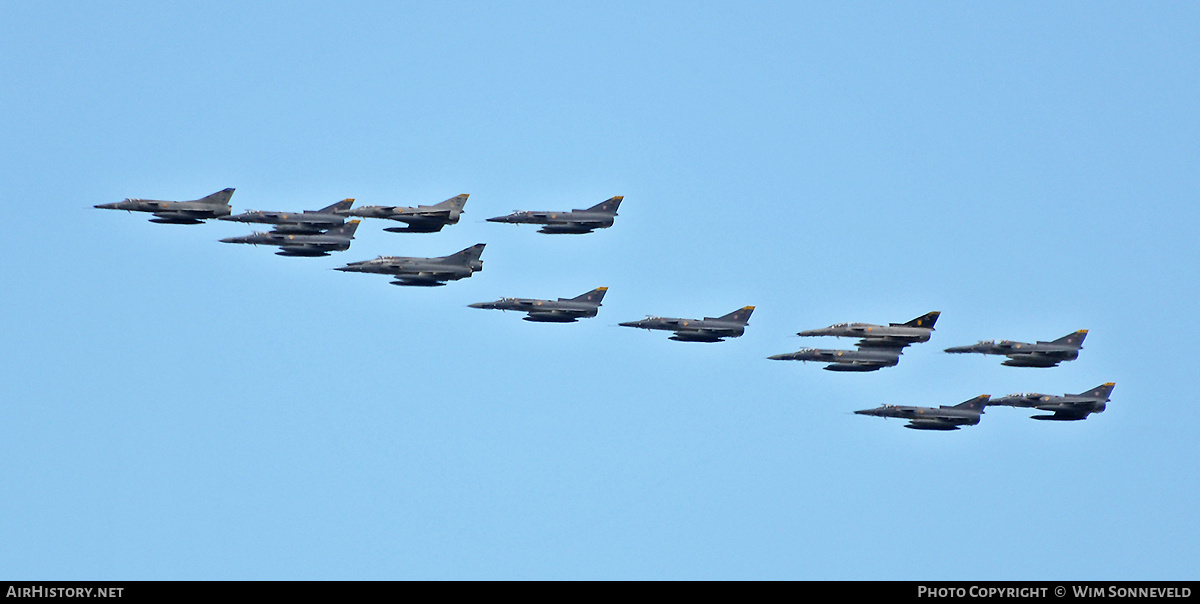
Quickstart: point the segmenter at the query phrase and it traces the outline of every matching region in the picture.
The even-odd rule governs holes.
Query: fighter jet
[[[396,279],[390,284],[410,286],[443,286],[446,281],[457,280],[470,277],[474,272],[482,270],[483,264],[480,257],[485,245],[480,243],[448,256],[433,258],[382,256],[371,260],[354,262],[334,270],[349,272],[378,273],[391,275]]]
[[[867,339],[872,341],[869,345],[901,345],[905,346],[928,341],[941,312],[934,311],[905,323],[891,323],[887,326],[864,323],[840,323],[829,327],[798,332],[798,336],[826,336],[863,338],[862,346]]]
[[[217,219],[224,221],[270,224],[275,225],[273,232],[278,233],[303,234],[315,234],[324,232],[343,225],[346,221],[343,216],[336,214],[336,210],[347,209],[352,205],[354,199],[348,198],[316,211],[288,212],[261,211],[251,210],[238,215],[222,216]]]
[[[855,414],[883,417],[894,417],[910,420],[904,427],[921,430],[956,430],[963,425],[977,425],[990,397],[984,394],[954,406],[941,406],[937,408],[887,405],[872,409],[854,411]]]
[[[717,318],[690,319],[651,317],[637,321],[619,323],[620,326],[640,328],[650,330],[666,330],[675,332],[669,339],[677,341],[704,342],[719,342],[728,337],[738,337],[744,334],[744,329],[755,307],[747,306]]]
[[[502,298],[496,301],[470,304],[470,308],[512,310],[529,313],[522,320],[534,322],[574,322],[581,318],[595,317],[608,287],[600,287],[576,297],[553,300],[510,298]]]
[[[542,211],[516,211],[509,215],[491,218],[486,221],[519,224],[538,224],[545,225],[538,232],[550,234],[583,234],[590,233],[595,229],[611,227],[623,196],[616,196],[587,209],[575,209],[568,212]]]
[[[831,363],[822,368],[829,371],[848,372],[867,372],[897,365],[903,348],[898,345],[890,347],[871,345],[862,345],[869,340],[863,340],[855,350],[805,348],[796,352],[769,356],[770,360],[788,360],[822,362]]]
[[[330,251],[343,251],[348,249],[360,221],[353,220],[340,227],[335,228],[323,233],[311,234],[288,234],[275,231],[271,232],[256,232],[251,235],[221,239],[220,242],[278,246],[282,249],[275,254],[283,256],[328,256]]]
[[[897,365],[904,348],[912,344],[928,341],[941,312],[934,311],[905,323],[892,323],[886,326],[863,323],[843,323],[824,328],[801,331],[797,335],[805,337],[811,336],[860,337],[855,350],[806,348],[796,352],[771,356],[770,360],[793,360],[831,363],[823,369],[842,372],[866,372]]]
[[[1042,411],[1052,411],[1053,415],[1037,415],[1030,418],[1040,420],[1074,421],[1086,419],[1090,413],[1099,413],[1104,411],[1115,383],[1109,382],[1079,394],[1066,394],[1062,396],[1028,393],[1013,394],[993,399],[988,403],[990,407],[997,405],[1038,409]]]
[[[409,232],[424,233],[439,232],[444,226],[458,223],[469,194],[462,194],[431,206],[421,205],[414,207],[390,206],[363,206],[352,209],[341,209],[336,212],[343,215],[372,218],[390,219],[406,223],[407,228],[395,227],[384,228],[388,232]]]
[[[1004,340],[1000,341],[981,341],[975,345],[947,348],[946,353],[973,353],[1003,355],[1009,358],[1001,364],[1007,366],[1034,367],[1053,367],[1064,361],[1076,360],[1088,330],[1079,330],[1056,340],[1048,342],[1039,341],[1034,344]]]
[[[228,188],[197,200],[189,201],[168,201],[127,198],[120,202],[96,205],[95,208],[147,212],[153,213],[155,218],[150,219],[151,222],[171,224],[200,224],[204,220],[228,215],[232,212],[229,201],[235,189]]]

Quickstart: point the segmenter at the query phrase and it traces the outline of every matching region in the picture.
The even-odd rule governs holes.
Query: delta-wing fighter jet
[[[941,312],[934,311],[905,323],[891,323],[885,326],[866,323],[842,323],[823,328],[802,331],[796,334],[803,337],[818,336],[853,337],[860,338],[855,350],[806,348],[793,353],[775,355],[767,358],[774,360],[792,360],[830,363],[823,369],[841,372],[867,372],[897,365],[904,348],[913,344],[928,341]]]
[[[822,369],[840,372],[867,372],[897,365],[902,352],[902,347],[865,346],[861,346],[854,350],[806,348],[795,352],[770,356],[770,360],[808,361],[830,363]]]
[[[1055,367],[1061,362],[1077,359],[1088,330],[1080,330],[1050,342],[1042,341],[1031,343],[1004,340],[998,341],[981,341],[975,345],[947,348],[946,353],[975,353],[1007,356],[1008,360],[1004,361],[1001,365],[1024,367]]]
[[[370,260],[354,262],[334,270],[349,272],[374,273],[392,275],[395,280],[390,284],[409,286],[443,286],[446,281],[457,280],[470,277],[474,272],[482,270],[483,262],[479,259],[486,244],[480,243],[448,256],[432,258],[383,256]]]
[[[362,206],[357,208],[337,210],[339,214],[359,217],[388,219],[406,223],[408,227],[391,227],[383,229],[388,232],[405,232],[426,233],[439,232],[444,226],[457,224],[469,195],[462,194],[433,205],[419,205],[415,207],[391,206]]]
[[[267,224],[275,225],[273,229],[274,233],[299,234],[318,234],[342,226],[345,222],[345,217],[336,213],[336,211],[349,208],[353,203],[355,199],[348,198],[316,211],[305,210],[301,212],[282,212],[250,210],[238,215],[222,216],[217,219],[224,221]]]
[[[886,405],[872,409],[854,411],[855,414],[866,415],[888,418],[892,417],[910,420],[904,427],[921,430],[955,430],[964,425],[977,425],[990,397],[984,394],[954,406],[941,406],[937,408],[909,406]]]
[[[510,298],[502,298],[496,301],[470,304],[470,308],[508,310],[513,310],[528,313],[522,320],[534,322],[555,322],[559,323],[574,322],[581,318],[595,317],[608,287],[600,287],[573,298],[560,298],[553,300]]]
[[[1115,383],[1109,382],[1079,394],[1049,395],[1038,393],[1019,393],[991,399],[989,406],[1006,406],[1037,409],[1043,411],[1051,411],[1053,415],[1035,415],[1030,419],[1065,421],[1074,421],[1086,419],[1090,413],[1099,413],[1105,410]]]
[[[490,222],[522,224],[539,224],[544,225],[538,232],[550,234],[581,234],[590,233],[595,229],[611,227],[623,196],[615,196],[588,209],[575,209],[568,212],[544,211],[516,211],[509,215],[486,219]]]
[[[197,200],[189,201],[169,201],[128,198],[120,202],[96,205],[95,208],[145,212],[153,213],[155,218],[150,219],[151,222],[171,224],[200,224],[206,219],[216,218],[231,215],[231,207],[229,201],[235,189],[228,188]]]
[[[279,246],[281,250],[275,253],[282,256],[328,256],[329,252],[347,250],[360,221],[354,220],[323,233],[309,234],[290,234],[278,232],[257,232],[247,236],[224,238],[220,242]]]
[[[814,336],[854,337],[873,341],[869,345],[878,345],[884,347],[904,346],[928,341],[941,312],[934,311],[904,323],[891,323],[885,326],[866,323],[842,323],[823,328],[801,331],[797,335],[806,337]]]
[[[728,337],[738,337],[742,335],[755,306],[747,306],[720,317],[706,317],[702,319],[691,319],[652,317],[637,321],[619,323],[620,326],[632,327],[650,330],[664,330],[676,332],[669,339],[677,341],[704,342],[719,342]]]

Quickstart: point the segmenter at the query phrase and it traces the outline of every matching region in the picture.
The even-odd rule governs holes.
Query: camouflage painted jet
[[[806,348],[796,352],[769,356],[771,360],[809,361],[831,363],[822,368],[829,371],[848,372],[866,372],[897,365],[904,346],[897,345],[890,347],[874,345],[862,345],[869,340],[863,340],[856,350],[826,349]]]
[[[840,323],[829,327],[798,332],[798,336],[819,336],[852,337],[872,340],[871,345],[901,345],[905,346],[928,341],[941,312],[934,311],[905,323],[891,323],[887,326],[864,323]]]
[[[250,210],[238,215],[222,216],[217,219],[224,221],[250,223],[273,224],[275,233],[305,234],[317,234],[342,226],[345,222],[345,218],[335,213],[337,210],[349,208],[355,199],[348,198],[316,211],[288,212],[260,211]]]
[[[640,328],[650,330],[666,330],[675,332],[669,339],[677,341],[706,342],[719,342],[728,337],[738,337],[744,334],[744,330],[755,307],[747,306],[717,318],[690,319],[651,317],[637,321],[619,323],[620,326]]]
[[[235,189],[228,188],[197,200],[189,201],[168,201],[128,198],[120,202],[96,205],[95,208],[147,212],[153,213],[155,218],[150,219],[151,222],[171,224],[200,224],[206,219],[228,216],[231,212],[229,201]]]
[[[981,341],[975,345],[947,348],[946,353],[973,353],[1003,355],[1009,358],[1001,364],[1007,366],[1034,367],[1055,367],[1061,362],[1075,360],[1078,356],[1088,330],[1079,330],[1056,340],[1048,342],[1040,341],[1032,344],[1005,340],[999,341]]]
[[[892,417],[910,420],[904,427],[921,430],[956,430],[963,425],[977,425],[990,397],[984,394],[954,406],[941,406],[937,408],[906,406],[885,405],[874,409],[859,410],[854,414],[867,415],[887,418]]]
[[[576,297],[553,300],[502,298],[494,302],[489,302],[470,304],[470,308],[512,310],[529,313],[523,320],[535,322],[574,322],[580,318],[595,317],[608,287],[600,287]]]
[[[414,207],[390,206],[362,206],[358,208],[337,210],[339,214],[359,217],[389,219],[407,223],[407,228],[395,227],[384,228],[388,232],[405,232],[428,233],[440,231],[444,226],[456,224],[468,198],[469,194],[462,194],[431,206],[421,205]]]
[[[1062,396],[1027,393],[1013,394],[993,399],[989,402],[989,406],[1005,406],[1029,408],[1053,412],[1053,415],[1037,415],[1030,418],[1040,420],[1074,421],[1086,419],[1090,413],[1099,413],[1104,411],[1115,383],[1109,382],[1079,394],[1066,394]]]
[[[770,360],[793,360],[831,363],[823,369],[842,372],[866,372],[897,365],[904,348],[915,343],[928,341],[941,312],[934,311],[905,323],[892,323],[886,326],[863,323],[843,323],[824,328],[802,331],[797,334],[804,337],[815,336],[854,337],[860,338],[855,350],[806,348],[796,352],[771,356]]]
[[[354,262],[334,270],[349,272],[376,273],[392,275],[395,279],[391,284],[410,286],[443,286],[446,281],[457,280],[470,277],[474,272],[482,270],[483,263],[480,259],[485,244],[480,243],[449,256],[432,258],[383,256],[370,260]]]
[[[354,220],[323,233],[311,234],[289,234],[276,231],[270,232],[256,232],[251,235],[221,239],[220,242],[279,246],[281,250],[275,253],[282,256],[328,256],[329,252],[347,250],[360,221]]]
[[[615,196],[590,208],[584,209],[575,209],[568,212],[542,211],[516,211],[509,215],[486,219],[490,222],[521,224],[538,224],[545,225],[538,232],[552,234],[583,234],[590,233],[595,229],[611,227],[624,196]]]

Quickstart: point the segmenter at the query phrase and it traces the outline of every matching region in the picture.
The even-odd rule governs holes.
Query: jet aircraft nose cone
[[[221,239],[219,241],[223,243],[237,243],[239,242],[239,238],[235,237],[231,237],[227,238]]]
[[[639,327],[640,325],[640,321],[635,321],[631,322],[625,322],[619,323],[620,326],[633,327]]]
[[[789,360],[789,355],[787,354],[780,354],[776,355],[773,355],[767,358],[770,360]]]
[[[486,309],[488,304],[484,303],[473,303],[468,305],[471,308],[482,309]]]
[[[107,203],[105,204],[99,204],[94,206],[94,208],[101,209],[116,209],[116,203]]]

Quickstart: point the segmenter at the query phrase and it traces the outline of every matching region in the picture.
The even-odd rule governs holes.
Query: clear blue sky
[[[1196,402],[1200,124],[1200,8],[1190,3],[353,3],[141,3],[10,2],[0,18],[0,175],[6,194],[0,269],[0,577],[31,579],[777,578],[814,579],[1195,579],[1200,565],[1200,412]],[[418,204],[471,193],[462,222],[435,235],[396,235],[367,220],[350,250],[328,258],[279,258],[268,249],[217,243],[251,228],[224,223],[184,226],[150,224],[144,215],[91,209],[126,197],[192,199],[232,186],[234,211],[316,209],[348,196],[364,204]],[[793,333],[842,321],[902,322],[935,309],[943,312],[932,342],[908,349],[898,367],[859,376],[765,358],[810,344]],[[978,426],[944,434],[905,430],[902,422],[850,414],[880,404],[952,405],[982,393],[1079,392],[1110,380],[1117,383],[1108,411],[1080,423],[1034,422],[1023,409],[991,408]],[[374,255],[442,255],[485,241],[484,272],[439,289],[397,288],[380,277],[329,270]],[[1091,329],[1081,359],[1050,370],[1001,367],[995,358],[944,355],[942,348],[991,338],[1049,339]],[[615,227],[586,236],[551,236],[482,220],[514,210],[587,207],[614,195],[626,196]],[[599,317],[572,325],[534,324],[465,305],[502,296],[571,297],[598,286],[610,287]],[[698,345],[614,325],[646,315],[713,316],[757,305],[744,338]]]

